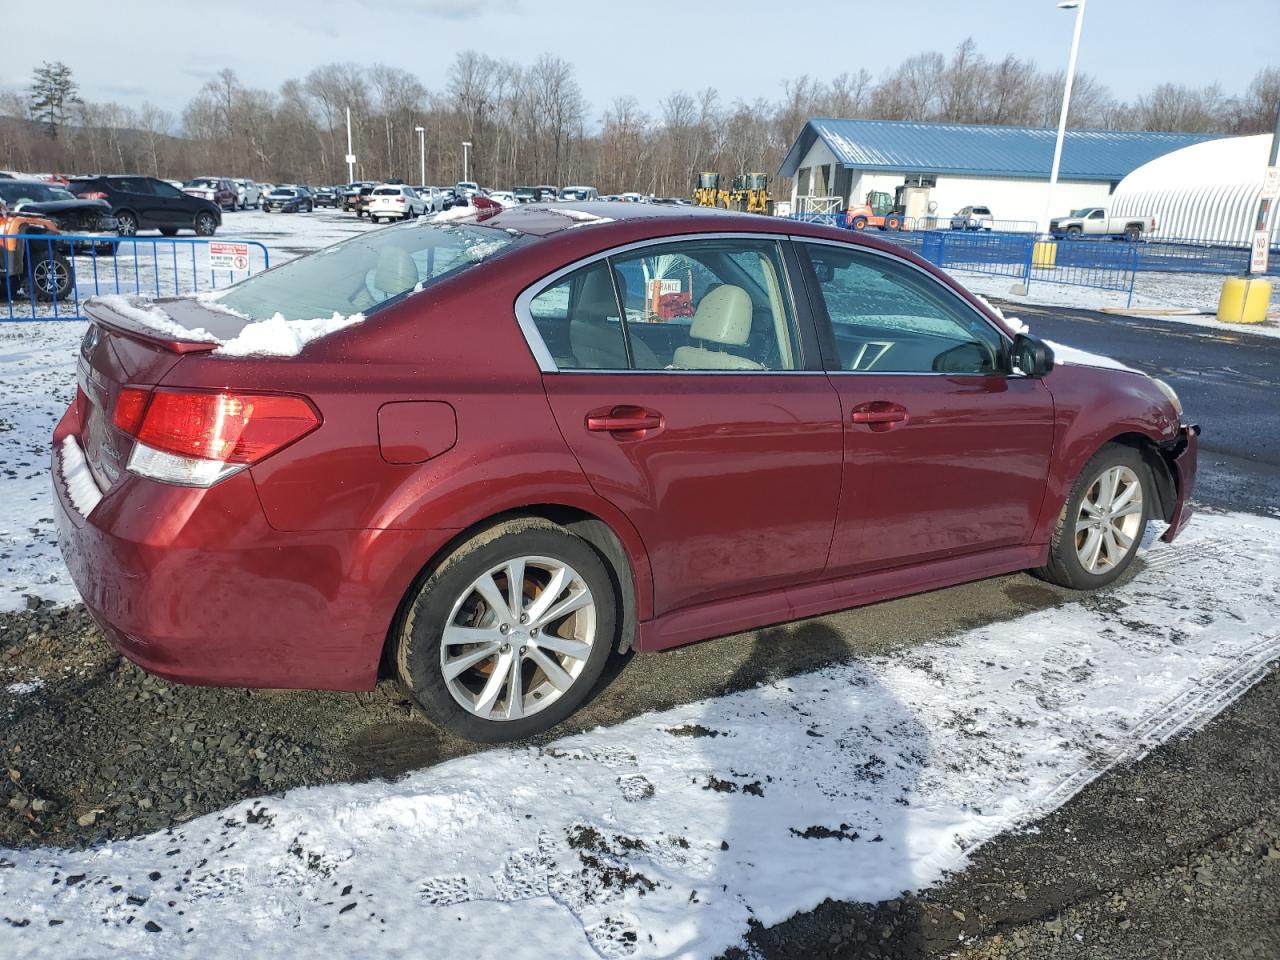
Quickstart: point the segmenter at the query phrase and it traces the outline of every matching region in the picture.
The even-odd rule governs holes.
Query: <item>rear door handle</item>
[[[665,418],[659,413],[641,407],[626,405],[619,405],[606,410],[593,411],[586,416],[586,429],[592,432],[606,432],[623,439],[642,439],[665,428]]]
[[[880,400],[863,403],[851,409],[851,423],[869,426],[874,432],[882,432],[908,422],[910,413],[901,404]]]

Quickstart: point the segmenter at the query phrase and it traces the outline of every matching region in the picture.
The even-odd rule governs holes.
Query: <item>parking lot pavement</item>
[[[198,921],[210,956],[283,918],[307,916],[296,953],[332,951],[322,925],[363,921],[396,930],[370,939],[371,951],[405,933],[406,910],[451,918],[460,935],[498,910],[507,924],[532,926],[551,914],[589,955],[643,956],[683,936],[706,956],[746,933],[757,956],[1010,956],[1169,957],[1160,941],[1205,945],[1204,956],[1242,956],[1273,934],[1275,807],[1264,786],[1278,779],[1274,731],[1280,682],[1265,679],[1207,730],[1179,738],[1178,721],[1202,723],[1265,672],[1276,630],[1274,533],[1264,520],[1203,516],[1191,534],[1115,590],[1083,601],[1024,576],[1001,578],[624,662],[574,725],[529,747],[480,754],[417,717],[389,683],[366,695],[188,689],[148,678],[110,653],[80,608],[47,607],[0,616],[0,746],[8,773],[0,801],[0,955],[44,955],[93,932],[94,942],[161,955]],[[1214,510],[1273,513],[1280,501],[1267,347],[1250,340],[1201,344],[1094,317],[1021,313],[1039,334],[1163,372],[1206,428],[1201,495]],[[974,713],[1040,631],[1033,623],[1067,625],[1067,632],[1010,683],[1005,725]],[[936,841],[911,856],[884,855],[887,846],[952,824],[964,844]],[[1093,701],[1100,676],[1124,684],[1118,713]],[[1069,789],[1039,793],[1041,759],[1053,760]],[[414,863],[398,893],[376,875],[397,858]],[[43,459],[36,453],[18,473],[35,497]],[[206,870],[201,849],[251,850]],[[1053,732],[1041,754],[1026,755],[1027,730]],[[906,779],[920,803],[904,806],[887,799]],[[263,894],[254,864],[265,864],[281,896]],[[379,831],[395,830],[396,851],[382,850]],[[328,784],[323,790],[279,796],[293,786]],[[832,702],[835,681],[858,696]],[[1116,759],[1122,764],[1089,786],[1086,781]],[[417,771],[392,786],[368,780]],[[1183,687],[1144,686],[1174,677]],[[899,896],[943,880],[923,895]]]

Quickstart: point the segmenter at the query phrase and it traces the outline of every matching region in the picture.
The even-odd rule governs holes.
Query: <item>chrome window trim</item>
[[[781,233],[763,232],[706,232],[682,234],[631,242],[583,257],[541,278],[524,289],[516,299],[514,307],[518,324],[529,348],[542,373],[569,374],[619,374],[734,375],[772,375],[825,374],[825,371],[785,370],[734,370],[610,369],[560,369],[551,355],[532,316],[531,303],[538,295],[568,275],[601,260],[649,247],[698,240],[762,240],[778,245],[793,238]],[[797,306],[786,263],[783,259],[779,267],[785,279],[783,284],[790,301],[792,333],[796,340],[796,352],[800,352],[801,344]]]
[[[1012,346],[1013,337],[982,311],[957,294],[922,267],[894,253],[867,246],[823,238],[808,237],[797,235],[790,235],[789,239],[796,243],[814,243],[863,252],[884,258],[915,270],[965,308],[979,317],[987,326],[991,328],[1008,347]],[[959,373],[951,376],[1019,376],[1014,372],[1007,371],[999,374]],[[939,371],[918,371],[910,375],[948,375]],[[858,371],[834,370],[827,373],[854,373],[867,374],[873,371]],[[881,376],[888,372],[881,371]]]

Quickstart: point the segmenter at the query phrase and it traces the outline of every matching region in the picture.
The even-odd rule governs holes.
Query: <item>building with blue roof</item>
[[[885,192],[903,203],[906,216],[919,220],[932,216],[945,221],[966,206],[986,206],[997,221],[1018,221],[1043,227],[1044,209],[1056,135],[1056,129],[899,121],[816,118],[808,120],[783,161],[778,175],[792,179],[792,212],[833,212],[863,202],[872,191]],[[1065,136],[1059,179],[1054,195],[1054,215],[1079,207],[1105,206],[1117,185],[1131,171],[1165,154],[1208,139],[1209,135],[1132,131],[1068,130]]]

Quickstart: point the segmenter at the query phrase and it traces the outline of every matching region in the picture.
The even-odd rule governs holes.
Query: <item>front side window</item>
[[[185,196],[181,191],[169,184],[159,180],[151,179],[149,183],[152,192],[159,197],[172,198],[177,198]]]
[[[818,291],[831,323],[841,371],[880,373],[934,373],[991,375],[1003,369],[1003,340],[990,324],[937,281],[905,262],[855,249],[823,244],[801,244],[816,277]]]

